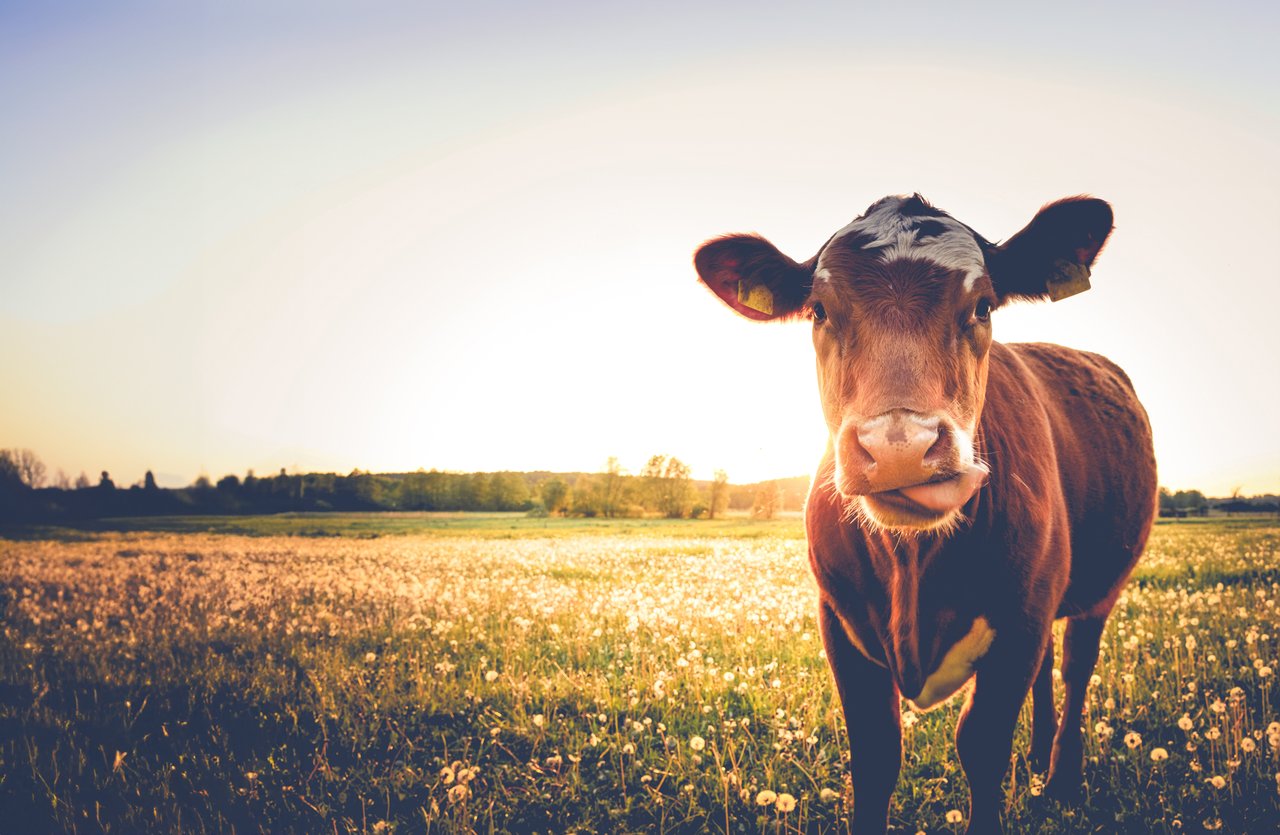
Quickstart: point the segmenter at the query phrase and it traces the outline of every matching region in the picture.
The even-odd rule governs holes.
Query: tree
[[[728,476],[725,470],[717,469],[714,475],[714,479],[711,485],[708,506],[708,519],[714,519],[718,513],[723,512],[728,505],[729,493],[729,485]]]
[[[568,486],[560,478],[552,478],[542,483],[540,490],[540,495],[544,506],[548,514],[563,513],[567,506],[568,494]]]
[[[753,518],[769,520],[774,518],[776,512],[780,507],[782,495],[779,483],[775,480],[763,483],[757,491],[751,512]]]
[[[37,489],[43,486],[46,478],[46,466],[31,449],[12,449],[0,451],[0,458],[6,459],[0,465],[0,469],[15,474],[22,484],[31,489]]]
[[[621,467],[617,457],[611,456],[607,461],[605,470],[599,483],[600,511],[606,518],[613,518],[623,509],[626,490],[625,473]]]

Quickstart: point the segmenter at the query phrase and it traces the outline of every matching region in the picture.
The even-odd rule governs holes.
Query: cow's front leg
[[[850,744],[850,771],[854,798],[851,832],[855,835],[882,835],[886,832],[890,800],[898,779],[902,754],[899,697],[897,689],[887,669],[872,662],[852,645],[835,613],[824,602],[820,607],[820,628],[829,664],[832,670],[841,702]]]
[[[1010,762],[1013,738],[1022,705],[1044,657],[1044,640],[1031,637],[998,638],[979,668],[972,688],[959,718],[956,734],[957,751],[970,787],[970,807],[967,831],[971,835],[988,835],[1001,832],[1000,811],[1003,804],[1002,782]]]

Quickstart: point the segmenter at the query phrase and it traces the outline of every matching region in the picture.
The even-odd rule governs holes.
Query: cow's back
[[[1153,522],[1156,506],[1156,469],[1149,421],[1126,374],[1117,365],[1097,354],[1045,343],[1023,343],[1004,346],[1034,375],[1051,428],[1072,535],[1071,583],[1058,614],[1062,616],[1080,614],[1112,603],[1141,553]]]

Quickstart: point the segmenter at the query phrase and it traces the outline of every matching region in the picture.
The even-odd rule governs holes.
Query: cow
[[[1048,773],[1045,792],[1064,800],[1077,796],[1083,782],[1081,717],[1105,622],[1146,544],[1156,509],[1156,469],[1149,421],[1125,372],[1100,355],[1045,343],[1002,344],[993,340],[992,312],[1014,300],[1061,299],[1089,288],[1090,269],[1114,227],[1110,204],[1088,196],[1063,199],[1043,207],[1026,227],[1003,243],[993,243],[917,195],[886,197],[835,233],[809,261],[795,262],[757,234],[713,238],[698,249],[693,260],[699,277],[729,308],[754,321],[810,320],[821,403],[830,437],[807,498],[806,523],[810,564],[818,589],[820,630],[848,729],[854,833],[884,833],[900,767],[902,699],[925,711],[957,694],[972,680],[958,720],[954,742],[970,788],[968,833],[1000,833],[1002,790],[1021,706],[1032,693],[1031,768]],[[1053,624],[1066,617],[1061,673],[1065,692],[1060,723],[1053,704]]]

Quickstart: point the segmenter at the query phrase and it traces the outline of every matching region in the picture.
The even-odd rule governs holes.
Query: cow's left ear
[[[1090,268],[1113,229],[1113,213],[1108,203],[1097,198],[1073,197],[1058,201],[1042,208],[1027,226],[1003,244],[989,248],[986,253],[988,272],[1001,302],[1016,298],[1060,300],[1089,289]]]
[[[700,278],[724,303],[741,315],[756,321],[770,321],[795,317],[803,307],[813,284],[813,259],[801,265],[783,254],[772,243],[756,235],[733,235],[712,240],[702,245],[694,255],[694,264]]]

